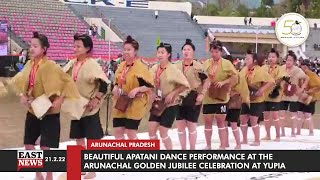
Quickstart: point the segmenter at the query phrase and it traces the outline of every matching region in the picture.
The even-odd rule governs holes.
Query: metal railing
[[[28,43],[26,42],[21,38],[16,35],[12,29],[12,26],[8,28],[8,35],[10,38],[10,47],[11,45],[11,41],[13,41],[17,43],[21,48],[26,49],[29,47]]]

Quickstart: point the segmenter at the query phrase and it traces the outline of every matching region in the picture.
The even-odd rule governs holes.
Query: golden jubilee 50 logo
[[[280,42],[285,45],[291,47],[295,47],[300,45],[304,43],[308,37],[309,35],[309,24],[307,20],[301,15],[296,13],[289,13],[285,14],[278,20],[276,24],[275,31],[277,37]]]

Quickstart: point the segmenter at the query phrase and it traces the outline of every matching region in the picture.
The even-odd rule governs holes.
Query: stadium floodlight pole
[[[256,33],[256,38],[255,42],[256,44],[256,48],[255,52],[258,53],[258,31],[259,27],[257,25],[255,28],[256,30],[255,35]]]
[[[108,131],[109,114],[109,106],[111,95],[112,94],[108,94],[107,97],[107,103],[106,118],[106,127],[105,134],[106,136],[110,136],[109,132]],[[111,33],[109,33],[108,44],[108,49],[109,53],[108,51],[109,57],[109,63],[111,63],[111,47],[110,49],[111,43],[111,37],[110,35]],[[108,24],[110,31],[111,32],[111,20],[114,18],[110,18],[109,20],[108,18]]]
[[[13,59],[12,52],[12,28],[10,24],[7,25],[7,31],[9,32],[7,32],[9,35],[9,54],[11,57],[11,69],[14,69],[15,64]]]
[[[12,50],[11,52],[12,48],[12,44],[11,39],[12,38],[11,35],[11,25],[8,24],[7,29],[8,32],[7,32],[9,35],[9,53],[11,56],[12,52]]]
[[[110,136],[108,129],[109,115],[109,108],[110,98],[112,97],[111,94],[108,93],[106,99],[107,97],[107,102],[106,117],[106,125],[105,132],[105,136]]]
[[[110,49],[111,43],[111,38],[110,34],[112,33],[110,33],[109,34],[108,47],[108,52],[109,50],[108,54],[109,52],[109,62],[111,59],[111,47]],[[111,20],[114,18],[109,18],[108,26],[109,26],[110,31],[111,32]]]
[[[206,6],[207,16],[209,16],[208,7],[208,0],[206,0]]]

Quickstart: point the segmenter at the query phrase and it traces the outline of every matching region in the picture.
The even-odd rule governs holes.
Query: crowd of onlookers
[[[320,59],[314,58],[316,59],[310,60],[307,61],[309,65],[309,69],[314,72],[320,76]],[[299,63],[302,61],[297,62]]]

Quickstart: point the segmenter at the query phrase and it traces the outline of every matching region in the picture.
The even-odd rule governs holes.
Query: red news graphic
[[[160,150],[160,144],[159,140],[88,140],[87,142],[87,146],[88,150]]]
[[[17,151],[17,168],[18,172],[21,168],[43,168],[44,164],[44,158],[43,151],[41,150],[21,150]]]

